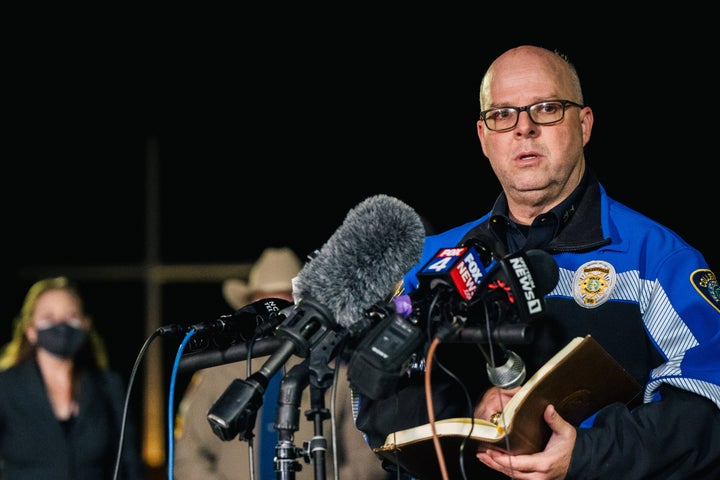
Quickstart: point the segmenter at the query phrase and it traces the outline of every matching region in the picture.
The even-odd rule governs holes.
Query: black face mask
[[[42,348],[55,355],[62,358],[72,358],[80,349],[83,345],[87,337],[87,331],[83,329],[74,327],[65,322],[62,322],[48,328],[37,330],[37,345]]]

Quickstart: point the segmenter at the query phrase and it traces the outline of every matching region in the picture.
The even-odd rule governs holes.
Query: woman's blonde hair
[[[0,371],[28,360],[34,357],[36,347],[29,342],[25,334],[25,329],[32,325],[34,312],[36,307],[38,298],[44,293],[50,290],[65,290],[75,297],[81,312],[87,320],[89,325],[88,340],[85,347],[78,354],[75,359],[79,367],[85,366],[104,370],[108,368],[109,363],[106,350],[101,337],[95,328],[91,318],[84,313],[84,303],[76,285],[71,280],[64,276],[58,276],[39,280],[30,287],[25,297],[20,313],[14,320],[12,339],[0,351]]]

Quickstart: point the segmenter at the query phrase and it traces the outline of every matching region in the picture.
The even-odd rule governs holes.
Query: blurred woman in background
[[[14,326],[13,337],[0,352],[0,478],[4,480],[88,480],[111,479],[115,470],[121,430],[126,387],[119,373],[111,370],[103,342],[90,317],[85,313],[82,299],[76,286],[67,278],[63,276],[39,280],[30,287]],[[143,467],[134,424],[130,414],[125,426],[124,441],[118,479],[139,480],[143,478]]]

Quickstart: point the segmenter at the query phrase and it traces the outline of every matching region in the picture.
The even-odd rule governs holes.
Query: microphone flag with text
[[[532,339],[531,322],[545,313],[544,296],[554,288],[558,281],[559,271],[556,263],[550,254],[541,250],[521,251],[496,259],[479,245],[462,245],[457,247],[443,248],[417,272],[418,286],[412,293],[396,297],[384,307],[378,306],[375,314],[382,318],[363,339],[353,353],[349,363],[350,384],[360,393],[374,399],[385,398],[392,393],[402,375],[411,365],[421,359],[430,341],[436,337],[446,342],[495,343],[499,345],[514,343],[529,343]],[[498,356],[509,362],[499,372],[488,370],[491,380],[510,384],[505,378],[492,378],[506,375],[505,369],[511,366],[512,383],[524,380],[524,366],[510,352],[503,350]]]
[[[328,353],[328,361],[334,357],[347,338],[359,336],[371,327],[371,319],[365,314],[369,307],[389,297],[403,276],[420,259],[425,235],[424,226],[418,214],[411,208],[396,198],[380,194],[366,199],[349,211],[340,227],[301,270],[293,281],[294,308],[282,311],[288,316],[275,328],[275,336],[281,340],[279,347],[258,370],[245,380],[235,379],[210,409],[207,416],[214,433],[223,440],[230,440],[240,433],[242,440],[252,429],[257,411],[262,405],[262,398],[269,380],[293,354],[306,358],[314,349]]]

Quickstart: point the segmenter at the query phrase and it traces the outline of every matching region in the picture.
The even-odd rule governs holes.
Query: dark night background
[[[531,27],[487,29],[460,12],[451,20],[425,13],[424,21],[411,21],[403,16],[314,24],[279,22],[266,16],[219,24],[186,13],[181,19],[157,17],[155,24],[96,21],[91,27],[45,29],[32,24],[6,48],[4,111],[5,135],[3,206],[5,275],[0,303],[0,338],[6,340],[27,288],[43,272],[57,273],[67,266],[138,266],[146,260],[147,164],[153,147],[159,161],[159,180],[150,185],[159,200],[159,260],[164,264],[240,264],[253,261],[267,245],[290,245],[301,257],[323,244],[341,224],[347,212],[363,199],[381,192],[402,199],[440,231],[480,216],[490,207],[500,188],[481,151],[474,127],[478,113],[477,90],[483,71],[494,56],[519,43],[534,43],[568,53],[583,80],[586,103],[595,109],[595,124],[587,152],[588,161],[612,196],[671,227],[704,252],[711,268],[720,269],[716,237],[710,234],[717,212],[716,138],[717,110],[709,106],[717,89],[702,65],[689,61],[685,52],[698,46],[690,35],[661,36],[636,41],[618,36],[625,28],[606,25],[616,36],[599,38],[595,32],[568,28],[567,37],[524,34]],[[89,309],[105,336],[114,366],[128,376],[145,338],[144,282],[137,280],[86,280],[82,281]],[[228,312],[218,282],[185,282],[163,286],[163,323],[198,323]],[[174,355],[180,343],[177,339],[161,339],[168,356]],[[554,22],[554,31],[566,31],[565,22]]]

